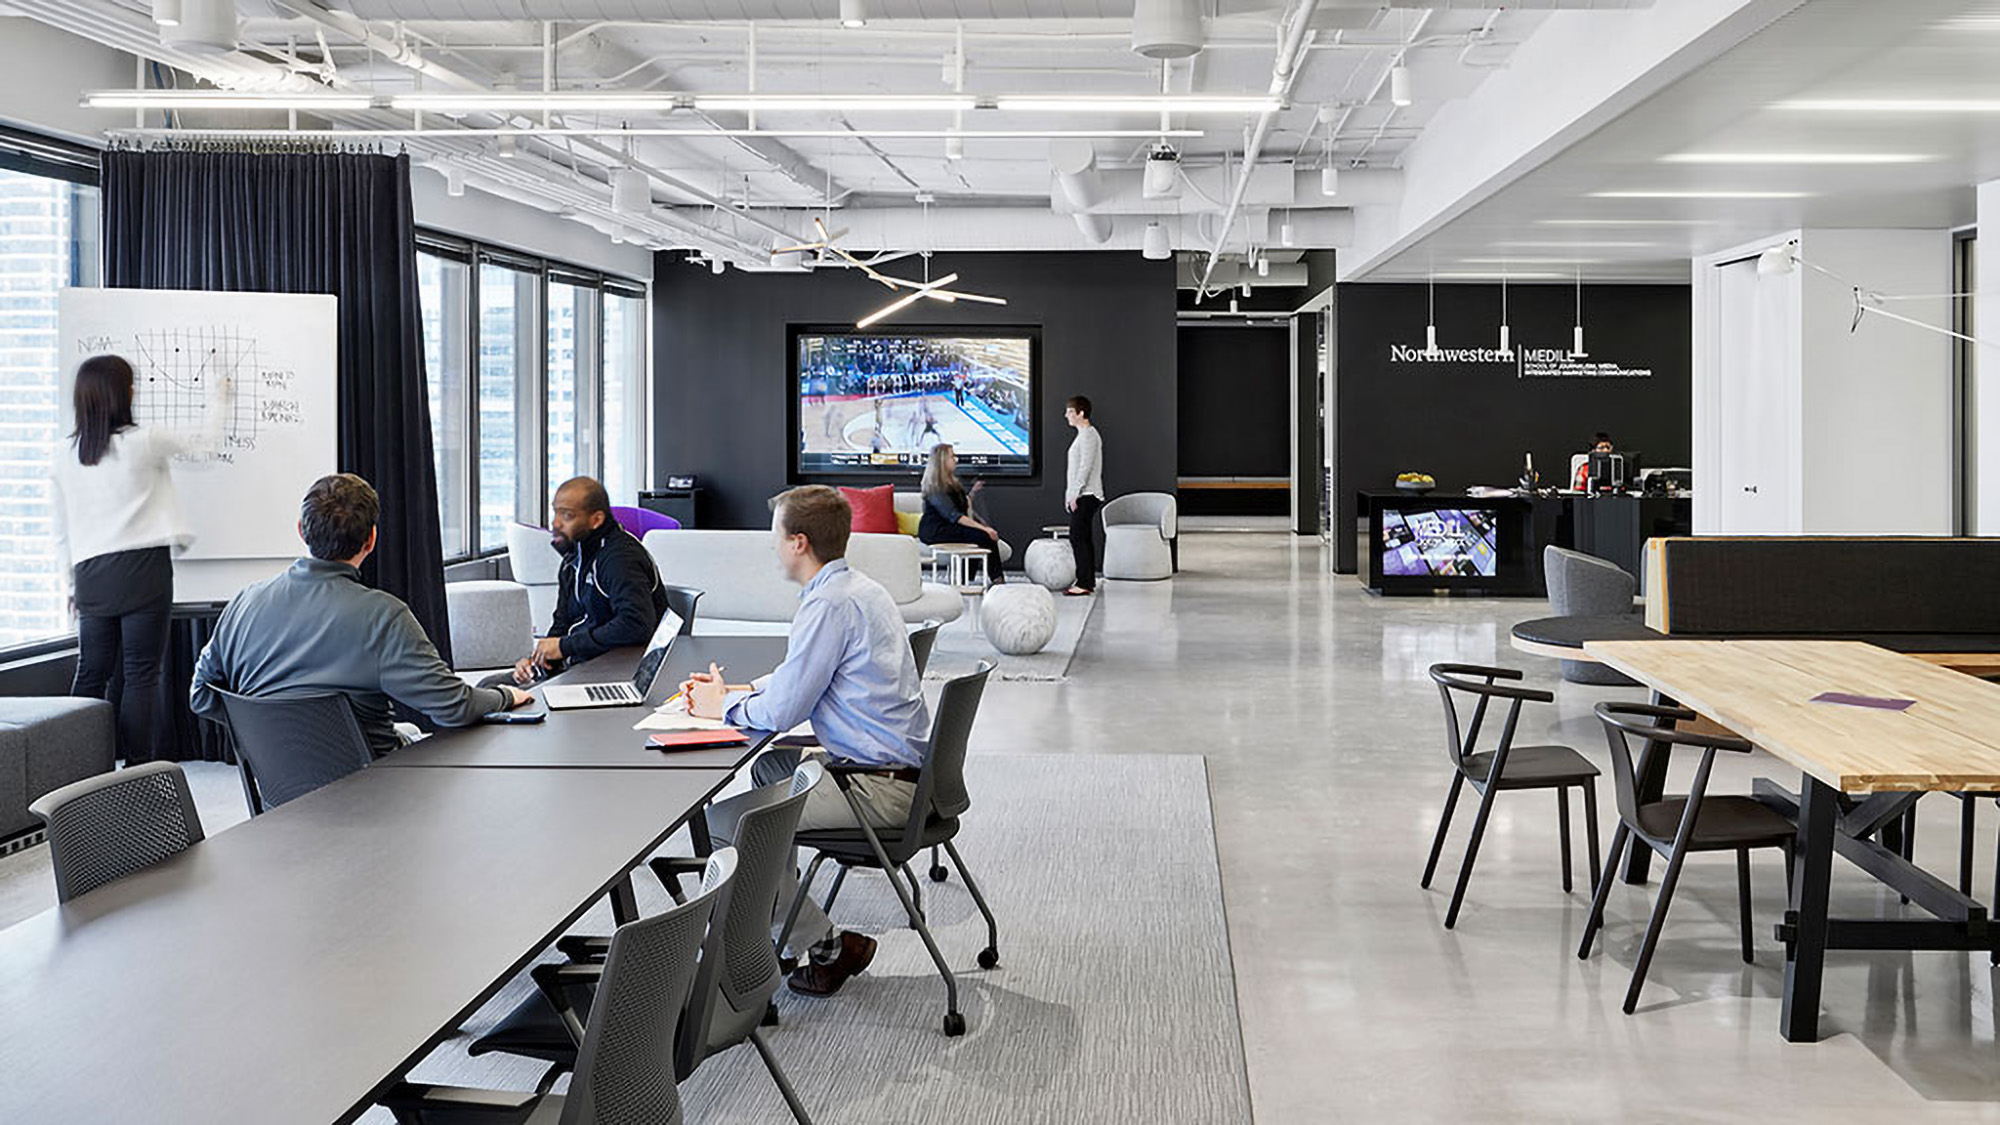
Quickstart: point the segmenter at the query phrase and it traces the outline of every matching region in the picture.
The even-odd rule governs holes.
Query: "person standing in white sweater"
[[[173,585],[171,552],[191,542],[169,472],[171,458],[185,448],[178,436],[134,423],[134,372],[125,358],[103,355],[84,360],[77,371],[73,394],[75,430],[54,458],[52,484],[58,561],[71,580],[71,606],[76,615],[79,651],[71,695],[104,699],[114,677],[121,683],[113,704],[117,718],[118,754],[130,765],[154,759],[162,724],[160,678],[166,654]]]
[[[1067,454],[1065,503],[1070,515],[1070,537],[1076,572],[1075,583],[1064,592],[1070,596],[1086,596],[1094,591],[1098,557],[1095,538],[1095,519],[1105,500],[1102,479],[1102,440],[1091,419],[1092,404],[1087,397],[1079,395],[1066,400],[1065,421],[1077,431]]]

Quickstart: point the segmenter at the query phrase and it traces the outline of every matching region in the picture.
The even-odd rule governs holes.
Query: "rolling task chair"
[[[336,693],[283,697],[251,697],[219,691],[233,738],[246,800],[253,817],[370,765],[373,756],[346,697]]]
[[[692,1031],[680,1037],[673,1060],[677,1080],[686,1080],[706,1059],[749,1041],[755,1047],[797,1121],[811,1125],[810,1117],[758,1029],[783,978],[770,933],[778,884],[785,864],[796,862],[793,839],[804,802],[824,777],[821,763],[808,761],[796,768],[785,796],[741,815],[736,841],[737,875],[728,900],[703,947],[701,968],[690,993],[683,1026]],[[576,1047],[549,998],[531,996],[468,1049],[472,1056],[497,1051],[541,1059],[554,1064],[548,1078],[575,1066]],[[705,862],[702,858],[656,857],[649,864],[677,901],[681,901],[680,876],[701,873]],[[556,947],[581,965],[602,961],[609,949],[609,938],[577,935],[560,938]],[[569,1004],[587,1010],[592,998],[582,972],[570,983]]]
[[[46,794],[30,805],[30,811],[44,822],[59,902],[67,902],[93,889],[177,855],[205,837],[183,770],[175,763],[155,761],[80,780]]]
[[[655,1125],[680,1125],[684,1118],[673,1066],[681,1014],[698,973],[697,955],[710,934],[712,913],[725,911],[736,864],[735,851],[725,848],[710,856],[699,894],[668,911],[622,925],[611,937],[603,965],[544,963],[531,972],[576,1043],[575,1074],[565,1096],[539,1091],[498,1091],[405,1082],[394,1087],[381,1100],[401,1125]],[[570,987],[583,982],[599,985],[586,1021],[569,1002]]]
[[[997,925],[993,914],[952,841],[971,802],[964,782],[963,767],[969,735],[992,663],[983,661],[977,671],[945,682],[934,718],[929,751],[919,776],[908,819],[899,835],[886,838],[876,830],[872,806],[848,781],[854,776],[898,771],[832,761],[826,767],[850,805],[859,827],[798,832],[796,845],[816,850],[789,910],[778,945],[784,946],[818,869],[830,858],[840,865],[823,906],[830,911],[848,872],[856,867],[883,871],[947,986],[947,1008],[942,1027],[947,1036],[963,1035],[967,1025],[958,1008],[956,978],[937,946],[921,910],[921,890],[907,863],[926,849],[941,846],[957,868],[987,925],[989,944],[977,955],[980,968],[989,970],[998,964]]]
[[[1496,794],[1508,790],[1555,789],[1558,795],[1563,890],[1573,890],[1568,789],[1574,787],[1582,789],[1591,880],[1598,882],[1598,835],[1595,793],[1596,767],[1570,747],[1556,745],[1516,747],[1513,742],[1523,702],[1553,703],[1554,695],[1548,691],[1500,684],[1499,680],[1521,680],[1523,673],[1513,669],[1443,663],[1430,666],[1429,675],[1438,684],[1446,715],[1447,749],[1454,771],[1439,826],[1419,886],[1429,888],[1462,787],[1469,781],[1481,799],[1443,927],[1454,929]],[[1489,706],[1494,699],[1508,700],[1508,711],[1495,750],[1482,752],[1475,749]],[[1455,693],[1478,698],[1462,738]]]
[[[1578,959],[1587,959],[1602,921],[1603,910],[1628,839],[1633,838],[1668,859],[1622,1009],[1633,1014],[1686,856],[1692,852],[1735,851],[1737,860],[1742,961],[1753,963],[1749,851],[1756,848],[1779,848],[1785,853],[1788,887],[1792,876],[1790,859],[1797,830],[1785,817],[1748,796],[1707,796],[1706,790],[1716,752],[1749,753],[1751,743],[1733,736],[1673,729],[1672,723],[1694,721],[1692,710],[1636,703],[1599,703],[1594,710],[1604,725],[1611,753],[1620,818],[1578,951]],[[1637,735],[1662,753],[1675,746],[1699,748],[1703,754],[1687,795],[1641,802],[1628,737]]]

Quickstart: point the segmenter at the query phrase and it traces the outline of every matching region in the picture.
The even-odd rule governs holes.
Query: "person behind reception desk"
[[[1608,433],[1600,431],[1595,434],[1590,447],[1585,453],[1572,456],[1572,491],[1587,491],[1589,485],[1588,474],[1589,456],[1593,453],[1608,453],[1615,452],[1614,445]]]

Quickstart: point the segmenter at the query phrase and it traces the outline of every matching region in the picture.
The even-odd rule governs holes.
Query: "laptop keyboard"
[[[586,696],[593,702],[616,702],[631,699],[633,692],[628,685],[617,684],[613,685],[585,685]]]

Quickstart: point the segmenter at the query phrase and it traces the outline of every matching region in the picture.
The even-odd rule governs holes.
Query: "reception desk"
[[[1346,530],[1350,541],[1341,556],[1354,559],[1370,590],[1386,595],[1460,593],[1488,596],[1544,596],[1543,547],[1554,544],[1603,558],[1638,576],[1644,541],[1651,537],[1691,533],[1691,498],[1566,494],[1481,497],[1434,491],[1423,495],[1395,490],[1365,490],[1357,493],[1357,507],[1366,525]]]

